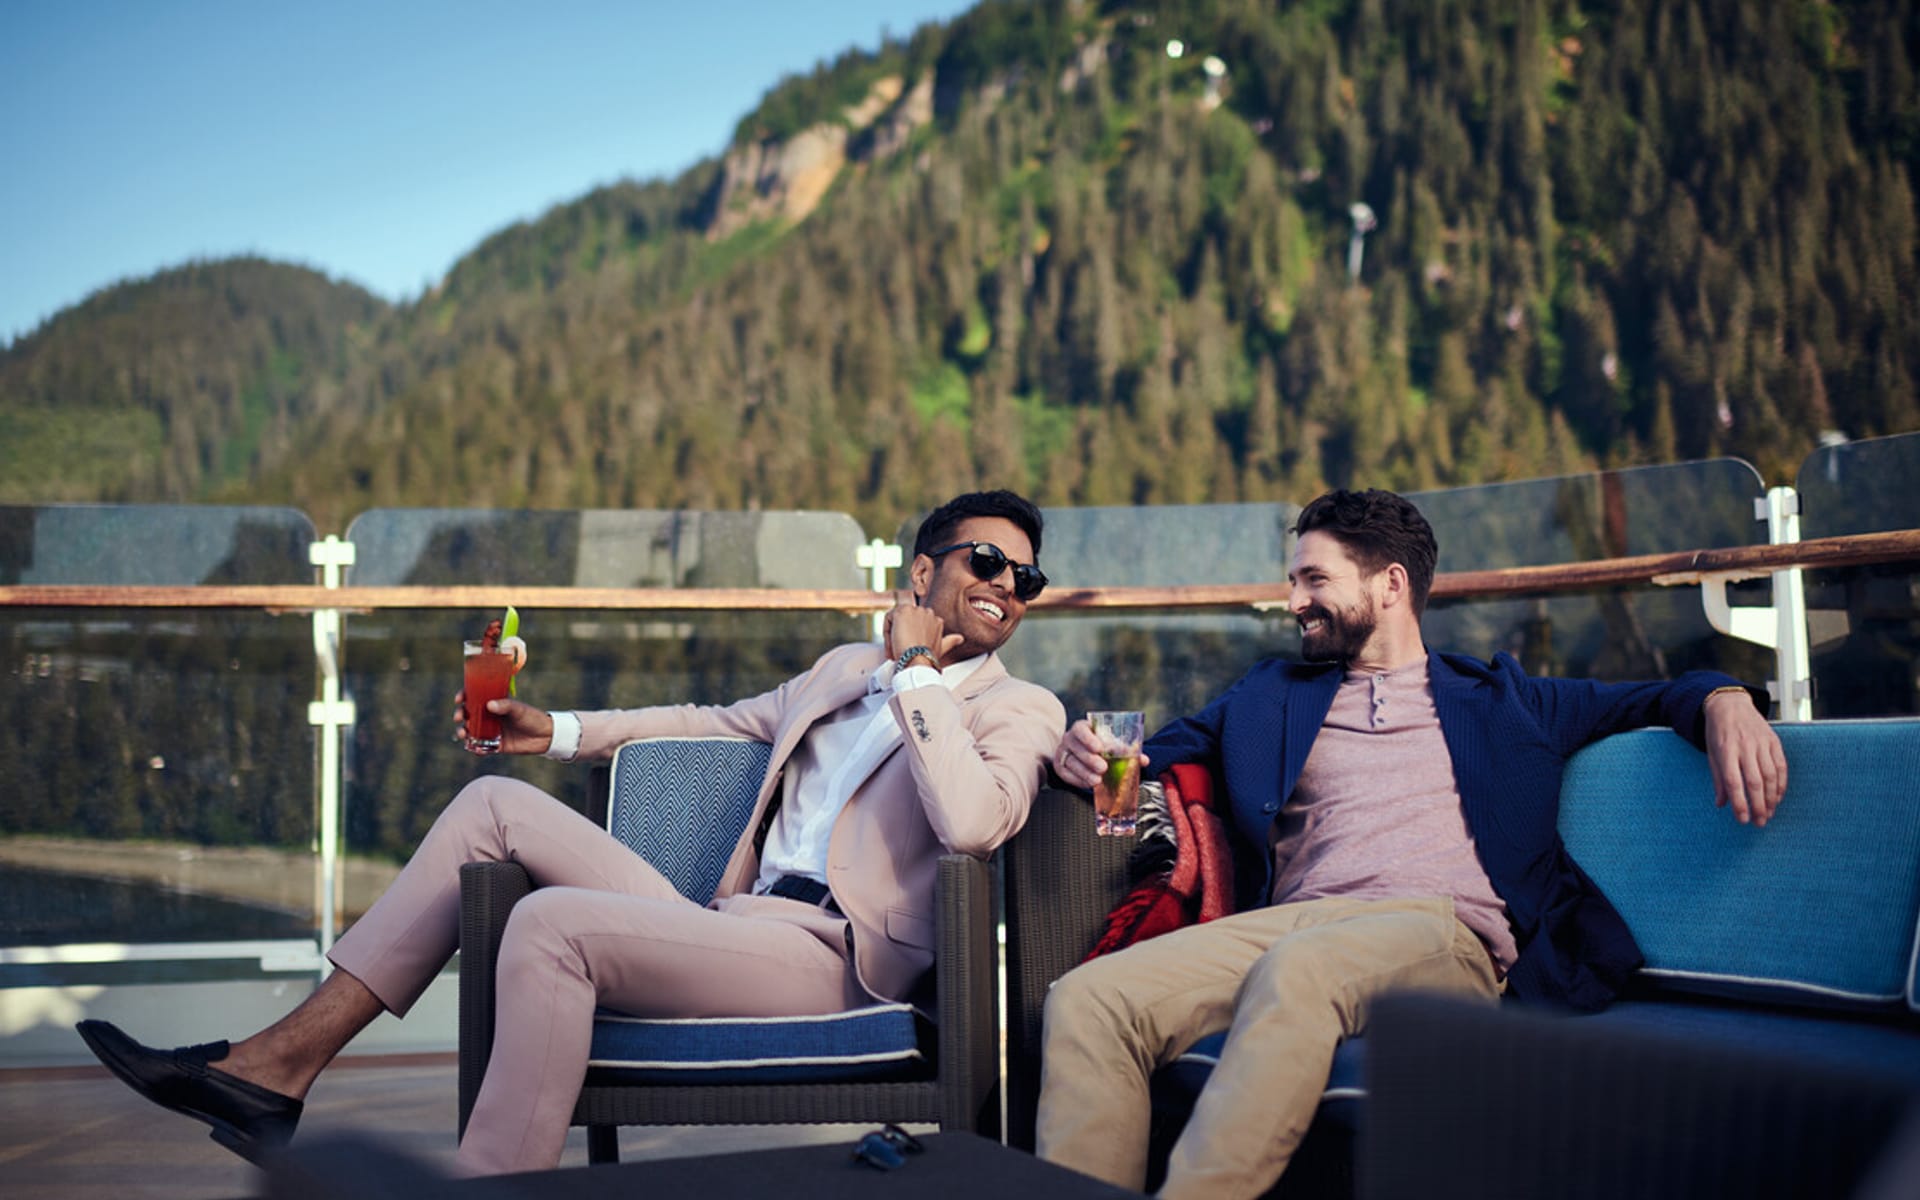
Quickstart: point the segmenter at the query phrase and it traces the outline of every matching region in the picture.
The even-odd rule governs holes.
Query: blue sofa
[[[1630,925],[1648,961],[1624,998],[1599,1015],[1566,1018],[1692,1045],[1713,1045],[1920,1089],[1920,718],[1777,725],[1789,759],[1790,783],[1783,806],[1765,830],[1742,826],[1714,805],[1705,756],[1668,730],[1621,734],[1586,748],[1571,761],[1563,786],[1560,829],[1572,855],[1603,889]],[[1030,1146],[1044,987],[1086,953],[1100,926],[1087,910],[1109,906],[1125,888],[1124,845],[1098,845],[1083,796],[1052,791],[1008,853],[1010,1137]],[[1341,1046],[1315,1124],[1280,1189],[1294,1195],[1351,1193],[1354,1137],[1368,1106],[1367,1038]],[[1155,1077],[1156,1141],[1170,1144],[1217,1059],[1224,1031],[1199,1042]]]

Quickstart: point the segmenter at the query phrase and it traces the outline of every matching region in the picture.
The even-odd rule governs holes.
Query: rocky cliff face
[[[933,118],[932,79],[924,76],[910,91],[898,75],[877,80],[861,102],[842,111],[842,120],[818,123],[785,140],[768,140],[733,149],[724,160],[709,238],[718,241],[757,221],[772,220],[799,222],[812,213],[847,163],[884,159],[900,151],[915,130]]]
[[[932,121],[935,114],[933,77],[930,72],[922,78],[872,126],[872,135],[864,157],[874,160],[885,160],[902,150],[914,131]]]
[[[724,160],[707,233],[709,240],[720,241],[752,223],[773,220],[796,223],[805,219],[820,203],[842,170],[852,164],[887,160],[905,148],[915,131],[933,121],[937,111],[951,110],[961,102],[958,93],[938,94],[932,72],[925,73],[909,88],[899,75],[878,79],[859,103],[843,110],[838,119],[823,121],[785,139],[768,139],[732,149]],[[1101,34],[1082,45],[1056,80],[1062,93],[1073,91],[1106,65],[1111,55],[1111,39]],[[1023,74],[1017,66],[985,82],[972,95],[973,101],[991,109]]]

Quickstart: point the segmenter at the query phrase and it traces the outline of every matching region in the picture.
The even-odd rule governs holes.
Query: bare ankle
[[[343,969],[332,973],[316,990],[282,1018],[252,1036],[232,1044],[228,1059],[219,1064],[219,1069],[254,1084],[302,1100],[315,1079],[352,1038],[384,1010],[381,1002],[364,984]]]
[[[262,1035],[255,1036],[230,1044],[228,1057],[213,1064],[216,1069],[247,1082],[296,1099],[304,1099],[316,1072],[307,1072],[292,1066],[262,1043]]]

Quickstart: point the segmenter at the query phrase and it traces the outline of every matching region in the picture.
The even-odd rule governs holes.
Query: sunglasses
[[[892,1171],[904,1166],[908,1156],[922,1153],[925,1147],[919,1140],[896,1124],[889,1123],[881,1129],[865,1134],[854,1148],[853,1159],[883,1171]]]
[[[1047,576],[1035,565],[1013,563],[1000,548],[990,543],[968,541],[956,543],[927,552],[929,557],[935,558],[956,550],[967,549],[971,551],[968,561],[969,569],[975,577],[983,581],[994,580],[1011,565],[1014,573],[1014,595],[1024,603],[1038,596],[1048,583]]]

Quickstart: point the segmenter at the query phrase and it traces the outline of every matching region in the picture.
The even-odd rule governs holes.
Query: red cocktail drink
[[[467,641],[463,643],[465,656],[464,682],[466,721],[466,748],[477,753],[490,753],[500,749],[501,725],[499,717],[485,708],[489,701],[508,698],[510,682],[517,668],[518,658],[512,651],[488,647],[480,641]]]

